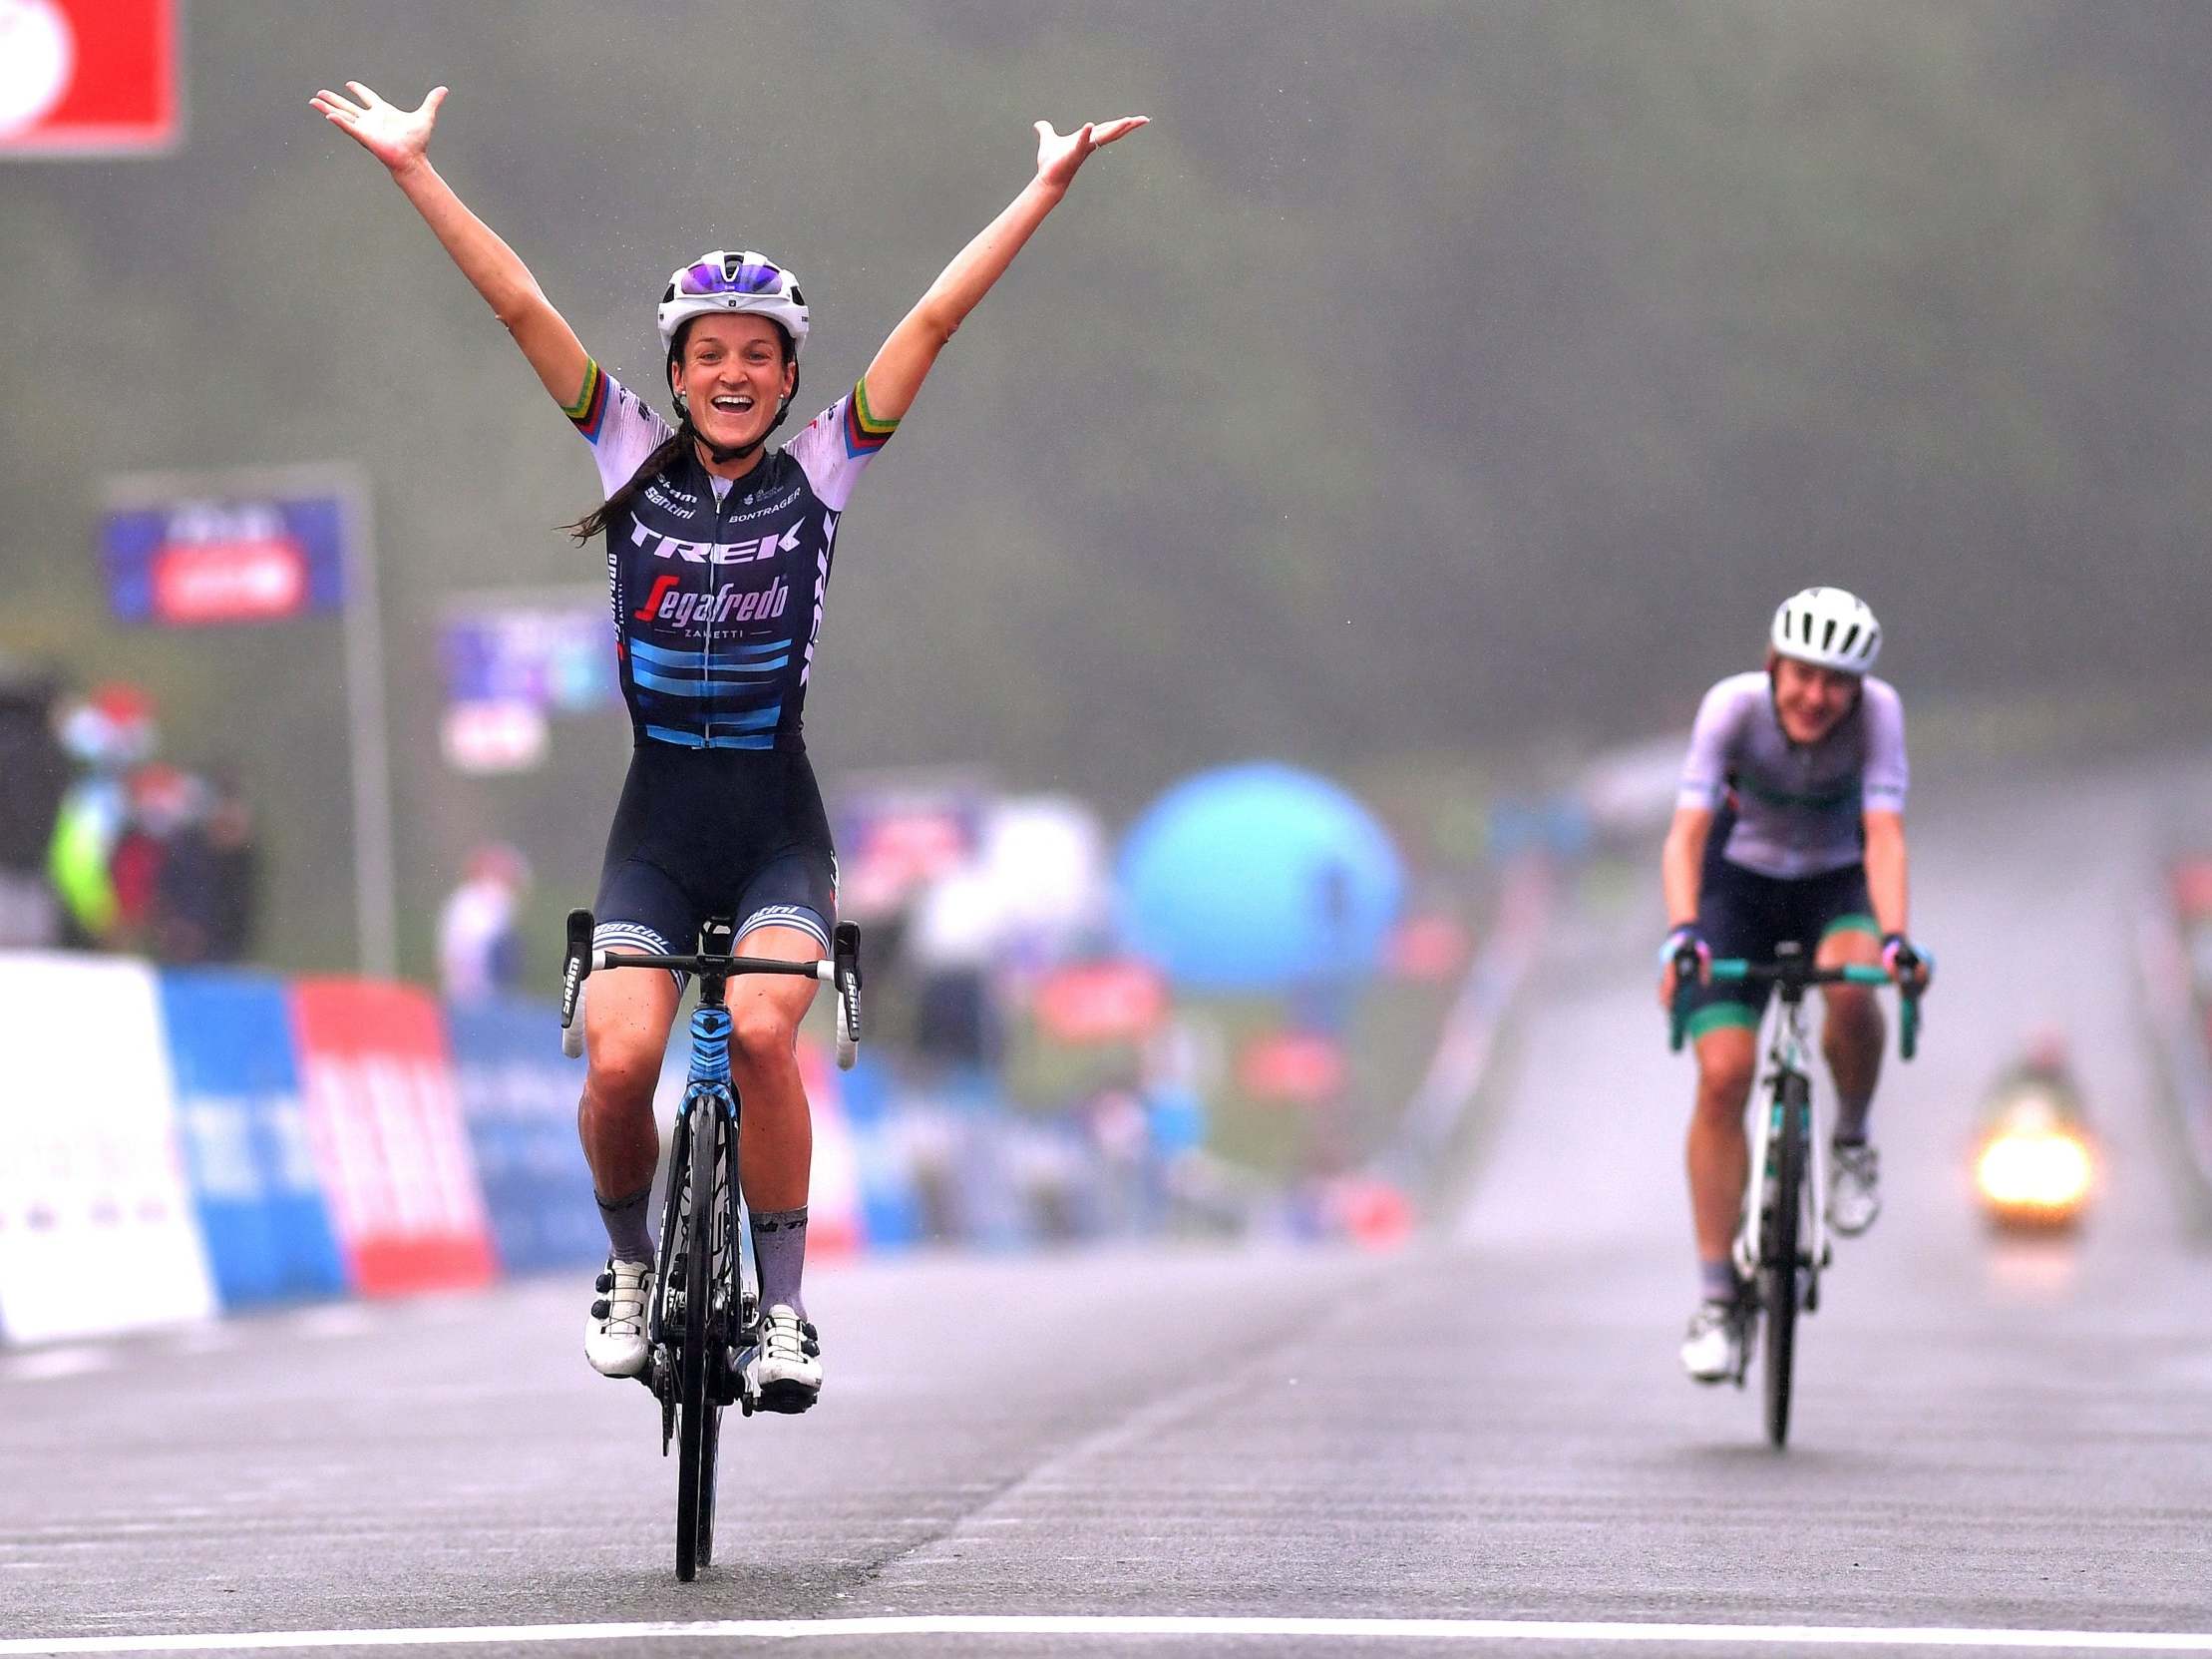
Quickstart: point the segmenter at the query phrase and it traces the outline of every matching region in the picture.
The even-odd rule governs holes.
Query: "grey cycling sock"
[[[628,1198],[612,1201],[595,1196],[614,1258],[621,1261],[651,1263],[657,1258],[648,1212],[652,1190],[649,1185]]]
[[[786,1304],[804,1320],[805,1310],[801,1294],[808,1210],[803,1206],[783,1212],[751,1212],[750,1225],[763,1309]]]
[[[1739,1295],[1739,1282],[1734,1264],[1731,1260],[1724,1259],[1717,1262],[1701,1261],[1699,1265],[1700,1294],[1706,1302],[1733,1303]]]
[[[1854,1098],[1839,1095],[1836,1121],[1832,1138],[1839,1143],[1863,1143],[1867,1138],[1867,1127],[1872,1101],[1871,1094]]]

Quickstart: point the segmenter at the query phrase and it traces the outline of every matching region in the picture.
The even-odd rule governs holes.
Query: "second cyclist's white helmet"
[[[1781,655],[1855,675],[1870,671],[1880,651],[1881,629],[1870,608],[1853,594],[1840,588],[1814,587],[1803,590],[1785,601],[1775,613],[1770,633],[1772,648]]]
[[[713,250],[671,273],[657,310],[658,331],[664,350],[672,352],[677,331],[688,321],[701,315],[744,313],[760,314],[781,325],[791,340],[793,359],[796,363],[809,332],[809,311],[795,277],[759,252],[748,250]]]

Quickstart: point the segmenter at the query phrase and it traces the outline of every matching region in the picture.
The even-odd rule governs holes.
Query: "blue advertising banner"
[[[612,705],[619,697],[613,634],[603,588],[556,594],[471,595],[451,603],[443,624],[442,649],[450,703],[525,704],[546,714],[577,713]]]
[[[262,495],[211,489],[208,495],[189,494],[189,481],[181,481],[176,500],[114,507],[102,517],[101,553],[114,613],[122,622],[184,625],[273,622],[344,608],[349,516],[345,497],[334,491],[272,491]]]
[[[889,1067],[865,1050],[851,1071],[844,1073],[839,1083],[844,1115],[854,1144],[862,1238],[871,1250],[904,1249],[922,1241],[922,1206],[915,1184],[914,1162],[893,1097],[893,1080]]]
[[[176,1087],[178,1117],[186,1170],[219,1298],[226,1307],[338,1294],[345,1290],[344,1268],[307,1145],[299,1072],[284,984],[276,978],[242,973],[169,972],[159,976],[161,1007]]]
[[[603,1259],[608,1248],[574,1126],[582,1069],[560,1055],[557,1010],[549,1003],[494,999],[446,1006],[445,1013],[461,1104],[499,1255],[507,1271],[516,1273],[586,1264]]]

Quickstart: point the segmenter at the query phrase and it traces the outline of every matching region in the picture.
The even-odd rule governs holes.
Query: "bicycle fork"
[[[1787,1096],[1784,1079],[1799,1072],[1780,1063],[1763,1081],[1765,1106],[1753,1116],[1749,1168],[1756,1183],[1756,1202],[1747,1202],[1731,1252],[1739,1277],[1747,1284],[1755,1282],[1762,1266],[1762,1218],[1777,1200],[1778,1175],[1775,1166]],[[1801,1132],[1805,1161],[1800,1201],[1802,1205],[1799,1246],[1800,1304],[1809,1311],[1817,1307],[1819,1274],[1833,1261],[1825,1204],[1828,1150],[1816,1132],[1808,1077]]]

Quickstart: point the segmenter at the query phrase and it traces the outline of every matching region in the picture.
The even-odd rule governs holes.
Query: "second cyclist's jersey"
[[[607,565],[622,692],[637,737],[690,748],[803,750],[802,708],[820,631],[838,524],[862,469],[886,444],[898,422],[872,418],[860,383],[779,449],[768,451],[752,472],[734,482],[710,475],[689,446],[645,484],[607,526]],[[611,497],[673,432],[666,421],[592,361],[570,419],[593,448],[603,490]]]
[[[1753,671],[1724,678],[1707,693],[1696,716],[1677,798],[1680,806],[1715,810],[1732,799],[1735,817],[1721,856],[1758,874],[1794,880],[1849,867],[1862,859],[1862,814],[1868,810],[1903,812],[1909,779],[1901,697],[1889,682],[1867,675],[1856,707],[1822,740],[1809,746],[1792,742],[1781,730],[1766,672]]]

